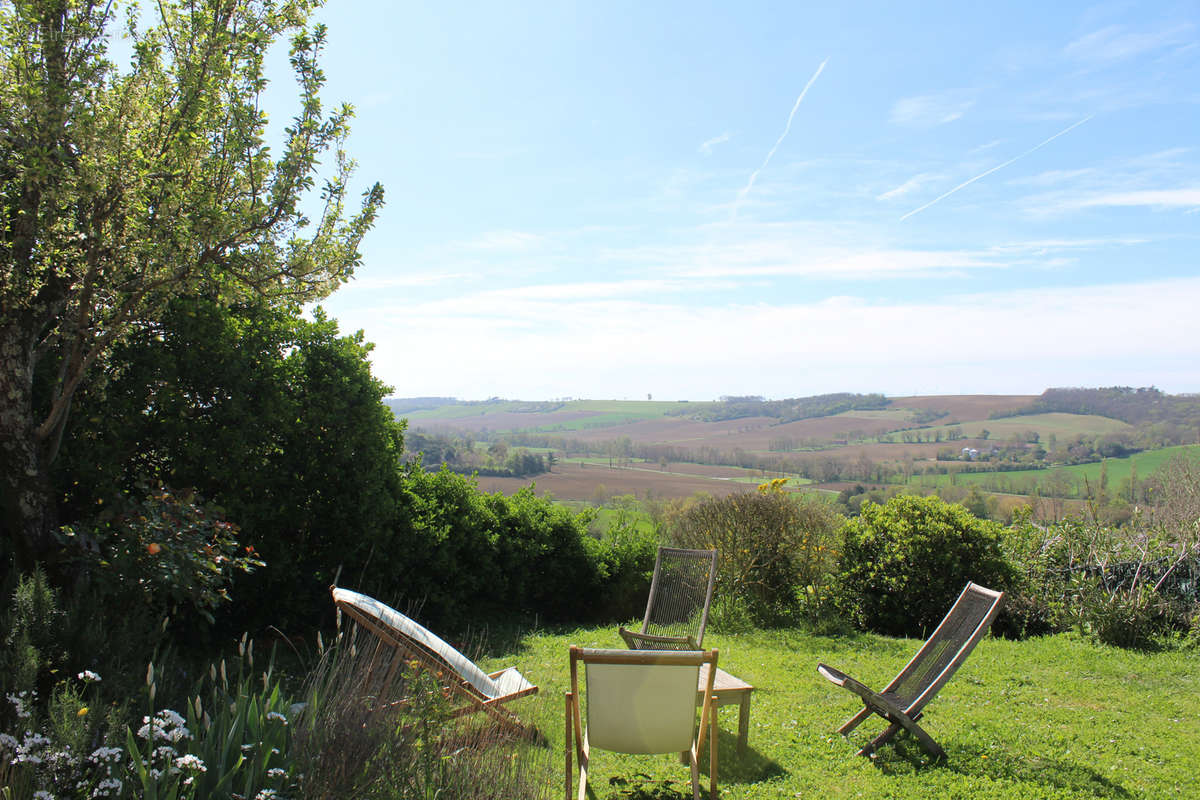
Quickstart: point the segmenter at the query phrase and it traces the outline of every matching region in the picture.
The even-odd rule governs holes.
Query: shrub
[[[718,572],[713,609],[714,625],[727,627],[745,613],[748,622],[774,625],[794,615],[811,596],[808,587],[821,587],[832,563],[838,517],[828,506],[815,499],[794,497],[766,487],[764,491],[701,500],[668,516],[669,538],[680,547],[718,550]]]
[[[659,539],[659,532],[639,526],[637,518],[621,509],[605,531],[597,537],[587,536],[584,540],[584,545],[595,571],[597,599],[586,618],[597,621],[634,619],[644,612],[654,567]]]
[[[1018,572],[1011,606],[1016,625],[1011,617],[1001,621],[1016,633],[1039,633],[1073,628],[1100,642],[1125,647],[1149,646],[1161,634],[1189,631],[1200,608],[1200,595],[1195,588],[1200,556],[1195,543],[1136,514],[1127,525],[1119,527],[1090,519],[1071,517],[1050,525],[1038,525],[1024,515],[1006,536],[1006,548]]]
[[[7,633],[4,639],[4,649],[0,653],[0,672],[5,678],[0,679],[0,689],[31,692],[48,690],[50,676],[64,668],[68,655],[62,636],[66,616],[60,606],[58,597],[41,568],[21,578],[13,595],[13,603],[7,619]]]
[[[462,628],[468,625],[536,615],[553,621],[585,618],[590,612],[598,582],[597,566],[585,548],[586,523],[566,509],[526,488],[511,496],[480,493],[474,480],[444,469],[429,474],[418,464],[411,466],[404,477],[404,496],[400,506],[400,529],[395,532],[394,561],[379,560],[377,572],[369,573],[363,589],[376,595],[398,597],[409,606],[420,605],[422,621],[434,627]]]
[[[836,591],[837,605],[857,626],[889,635],[925,636],[939,622],[969,580],[996,589],[1005,589],[1012,580],[1012,570],[1001,553],[1001,527],[996,523],[977,519],[961,506],[948,504],[938,498],[900,495],[882,505],[864,502],[860,516],[845,523],[845,539]]]
[[[159,487],[140,497],[126,496],[118,506],[98,517],[96,521],[79,532],[66,526],[61,533],[68,540],[88,537],[82,551],[97,589],[109,602],[144,604],[167,616],[194,612],[211,625],[214,611],[230,600],[229,589],[236,573],[249,573],[264,565],[251,546],[239,547],[237,527],[190,491],[176,492]]]

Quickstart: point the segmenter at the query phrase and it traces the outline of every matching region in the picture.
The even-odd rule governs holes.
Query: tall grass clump
[[[459,715],[443,675],[433,674],[415,661],[400,662],[393,671],[392,651],[370,634],[354,627],[339,637],[338,644],[326,651],[306,682],[304,707],[293,730],[293,753],[299,778],[298,795],[315,800],[332,800],[349,797],[385,800],[491,800],[547,797],[553,781],[547,750],[500,729],[481,715]]]

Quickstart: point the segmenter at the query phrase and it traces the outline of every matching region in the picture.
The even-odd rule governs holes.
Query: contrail
[[[760,172],[765,168],[789,132],[793,119],[807,92],[822,72],[828,61],[827,57],[819,66],[798,97],[789,115],[785,129],[775,144],[768,153],[761,166],[750,175],[747,185],[739,191],[733,207],[733,216],[736,216],[738,210],[748,194]]]
[[[1021,154],[970,179],[955,187],[929,202],[902,216],[899,221],[902,221],[922,211],[971,184],[1029,155],[1093,118],[1094,113],[1062,130]]]

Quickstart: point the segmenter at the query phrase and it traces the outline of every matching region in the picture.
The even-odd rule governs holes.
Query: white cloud
[[[1063,52],[1070,58],[1081,61],[1104,62],[1126,59],[1177,44],[1186,44],[1192,33],[1194,27],[1189,24],[1152,32],[1129,32],[1124,26],[1112,25],[1087,34],[1067,45]]]
[[[1078,207],[1113,206],[1145,206],[1162,208],[1175,207],[1200,207],[1200,187],[1164,190],[1148,190],[1111,193],[1081,198],[1077,202]]]
[[[1177,392],[1200,389],[1192,366],[1200,356],[1200,277],[1103,286],[1051,288],[959,296],[930,302],[874,302],[843,296],[805,303],[687,307],[660,301],[592,300],[517,303],[502,314],[461,315],[463,309],[418,304],[377,319],[366,335],[379,343],[374,358],[378,374],[401,394],[452,394],[469,399],[494,395],[532,398],[557,396],[618,397],[653,391],[656,396],[710,398],[736,387],[751,387],[768,396],[793,396],[829,391],[882,391],[895,394],[939,387],[952,392],[1037,392],[1049,385],[1158,385]],[[437,330],[437,347],[413,347]]]
[[[698,151],[706,155],[710,155],[714,146],[728,142],[732,136],[728,131],[717,136],[707,140],[699,145]]]
[[[989,150],[1003,143],[1006,140],[1000,139],[995,139],[971,149],[968,154],[975,154]]]
[[[909,179],[902,184],[888,191],[882,193],[876,196],[876,200],[883,201],[892,200],[903,196],[915,190],[928,183],[941,177],[930,173],[921,173]]]
[[[909,97],[898,100],[893,106],[890,117],[891,123],[909,127],[934,127],[960,119],[974,104],[974,90],[950,90],[940,93]]]
[[[1053,186],[1074,181],[1095,174],[1095,170],[1088,168],[1071,170],[1048,170],[1035,175],[1009,179],[1007,184],[1019,186],[1025,185],[1043,187]]]

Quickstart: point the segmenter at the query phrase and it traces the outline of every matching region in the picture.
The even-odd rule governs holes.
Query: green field
[[[753,685],[747,752],[736,753],[737,705],[719,710],[719,790],[723,800],[796,798],[890,798],[894,800],[1079,800],[1126,798],[1170,799],[1195,796],[1197,756],[1200,751],[1200,712],[1194,700],[1200,693],[1200,674],[1192,651],[1135,652],[1094,645],[1069,634],[1017,642],[986,638],[928,707],[921,725],[947,750],[948,760],[934,765],[905,733],[871,760],[856,755],[857,748],[885,726],[877,717],[863,724],[847,741],[834,730],[862,705],[853,695],[826,682],[815,670],[819,662],[829,663],[878,688],[896,674],[921,643],[872,635],[820,636],[789,629],[731,634],[710,630],[703,644],[719,649],[719,666]],[[482,664],[490,670],[514,665],[540,688],[538,694],[510,705],[524,719],[536,724],[549,741],[527,752],[531,768],[544,770],[547,797],[563,797],[564,692],[568,687],[568,645],[622,649],[615,626],[535,633]],[[691,797],[687,769],[672,755],[629,756],[596,751],[589,782],[599,800],[623,797],[609,783],[615,776],[643,789],[642,797]],[[686,794],[653,794],[667,781]]]
[[[1014,435],[1021,435],[1029,431],[1036,431],[1044,444],[1051,435],[1063,438],[1085,435],[1091,436],[1133,430],[1132,426],[1125,422],[1101,416],[1059,413],[1048,413],[996,419],[978,420],[930,427],[922,430],[933,431],[946,431],[958,427],[966,438],[979,438],[982,430],[987,430],[991,440],[1002,440]]]
[[[1081,490],[1085,482],[1095,488],[1099,486],[1102,464],[1098,462],[1079,465],[1004,472],[978,473],[958,473],[954,475],[935,475],[915,476],[909,481],[910,485],[929,487],[1007,482],[1018,488],[1023,485],[1033,486],[1055,473],[1062,473],[1074,487]],[[1183,445],[1138,453],[1126,458],[1106,459],[1109,486],[1111,490],[1130,477],[1135,467],[1139,479],[1147,478],[1174,456],[1184,456],[1200,460],[1200,445]]]

